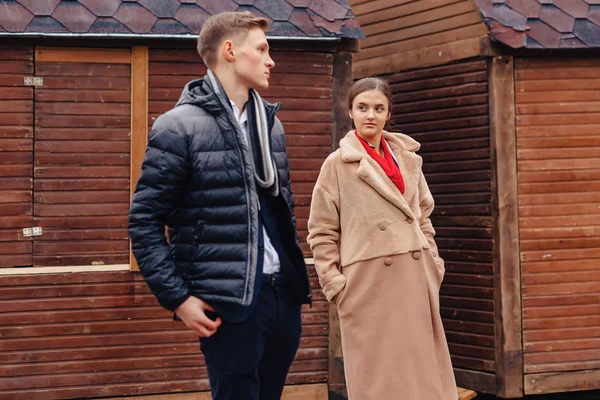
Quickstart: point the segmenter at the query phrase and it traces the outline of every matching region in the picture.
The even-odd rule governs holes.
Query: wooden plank
[[[111,49],[77,48],[72,47],[68,48],[36,47],[35,52],[35,58],[37,63],[51,62],[70,63],[99,63],[122,64],[131,64],[131,53],[129,49]]]
[[[84,140],[40,140],[35,142],[35,152],[66,153],[129,153],[129,143],[125,141]],[[129,126],[129,121],[123,120],[121,121],[128,124]]]
[[[88,128],[84,129],[76,128],[50,128],[36,127],[36,140],[100,140],[105,141],[120,140],[129,141],[129,137],[130,129],[124,128],[119,129],[113,128]]]
[[[72,90],[67,88],[59,89],[52,89],[36,88],[36,100],[39,102],[81,102],[96,103],[100,102],[109,103],[128,103],[130,100],[130,94],[124,90],[110,90],[105,87],[99,86],[100,88],[96,89],[80,90]]]
[[[72,77],[64,76],[56,77],[54,76],[44,77],[44,89],[48,90],[53,89],[59,89],[66,90],[70,89],[79,91],[86,90],[102,90],[111,89],[116,91],[121,90],[129,90],[131,79],[128,77],[100,77],[96,76],[92,77]]]
[[[413,38],[417,38],[468,26],[473,25],[474,21],[477,24],[481,22],[477,11],[471,7],[468,7],[467,11],[462,13],[458,13],[459,7],[453,6],[450,10],[449,15],[445,19],[428,21],[422,17],[430,15],[433,13],[422,13],[409,16],[414,24],[404,25],[397,25],[394,30],[377,34],[372,34],[366,37],[361,43],[361,52],[367,52],[371,49],[392,43],[402,42]],[[365,59],[361,57],[357,59]]]
[[[148,128],[147,124],[149,109],[148,98],[149,78],[149,52],[147,47],[135,46],[132,49],[132,73],[131,126],[131,139],[130,148],[131,154],[130,163],[130,196],[133,197],[139,176],[147,144]],[[132,252],[130,255],[130,271],[139,271],[139,267]]]
[[[71,204],[35,204],[34,217],[46,217],[48,216],[55,217],[86,216],[122,215],[125,219],[128,213],[129,207],[129,202],[117,203],[111,202],[111,203]]]
[[[86,60],[81,62],[69,63],[62,61],[52,63],[50,62],[39,62],[36,66],[36,76],[97,76],[120,77],[131,77],[131,66],[124,64],[116,64],[109,61],[103,61],[106,63],[96,63]]]
[[[34,175],[36,179],[57,178],[72,178],[89,177],[102,178],[113,177],[118,178],[129,177],[129,170],[124,166],[55,166],[45,167],[34,167]]]
[[[60,127],[64,128],[75,127],[85,128],[89,127],[94,128],[107,128],[111,127],[118,128],[130,127],[130,121],[128,116],[91,116],[69,115],[67,116],[42,114],[40,115],[36,115],[36,125],[44,127]]]
[[[39,191],[34,194],[35,202],[38,204],[71,204],[71,205],[79,203],[87,204],[96,203],[108,203],[112,202],[117,203],[129,203],[129,192],[122,190],[120,191],[76,191],[54,192],[47,192]]]
[[[392,9],[386,10],[385,16],[386,20],[373,24],[366,25],[361,22],[361,26],[366,37],[369,38],[379,34],[392,33],[404,28],[412,27],[416,25],[442,20],[451,16],[460,15],[474,11],[473,5],[467,1],[457,2],[454,0],[437,1],[433,0],[426,0],[416,4],[412,3],[413,8],[419,7],[414,14],[407,10],[403,13],[399,14],[397,18],[390,19],[390,15],[396,10]],[[363,16],[359,15],[360,22],[364,20]]]
[[[91,115],[95,116],[104,115],[110,115],[115,116],[119,115],[128,116],[130,115],[130,105],[127,103],[104,103],[100,102],[94,103],[70,102],[42,102],[38,101],[36,104],[36,113],[41,114],[76,115]]]
[[[130,163],[130,157],[129,153],[48,153],[38,152],[35,157],[38,165],[48,166],[53,165],[79,165],[83,166],[90,165],[96,166],[107,165],[111,165],[115,166],[120,165],[128,166]]]
[[[582,390],[582,388],[589,389],[600,389],[600,370],[596,369],[595,370],[562,372],[539,374],[529,374],[525,375],[524,380],[525,394],[540,394]]]
[[[328,396],[328,386],[324,383],[320,383],[316,384],[285,386],[281,399],[284,400],[327,400]],[[212,398],[210,392],[202,392],[198,393],[170,394],[153,395],[137,397],[137,400],[211,400]],[[129,400],[129,397],[116,397],[114,398],[108,398],[105,400]]]
[[[33,138],[33,128],[30,126],[0,126],[0,138]]]
[[[522,318],[521,301],[519,247],[519,216],[517,182],[516,112],[515,103],[514,59],[510,57],[494,57],[490,64],[490,131],[492,146],[493,191],[498,193],[494,196],[497,222],[495,237],[497,249],[494,263],[495,271],[495,319],[497,394],[502,397],[519,397],[523,395],[523,351],[521,327],[519,322]]]

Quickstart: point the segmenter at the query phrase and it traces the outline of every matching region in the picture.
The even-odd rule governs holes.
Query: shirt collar
[[[237,120],[238,120],[239,124],[243,126],[243,124],[247,122],[248,117],[247,116],[247,107],[243,107],[245,108],[240,116],[240,111],[237,105],[230,99],[229,99],[234,113]]]

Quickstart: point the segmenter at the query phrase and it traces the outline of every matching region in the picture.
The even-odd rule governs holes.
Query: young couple
[[[271,69],[275,66],[265,34],[269,22],[248,12],[216,14],[205,23],[198,38],[198,50],[209,70],[205,77],[187,84],[175,108],[158,118],[151,131],[142,170],[131,205],[129,228],[133,250],[144,278],[162,306],[198,334],[214,399],[243,400],[278,400],[301,339],[301,305],[311,303],[311,288],[296,232],[289,166],[283,127],[275,115],[279,107],[263,100],[257,91],[268,88]],[[337,150],[325,161],[314,190],[309,223],[309,240],[324,295],[339,307],[348,392],[351,400],[419,398],[425,400],[455,400],[457,396],[450,359],[439,312],[439,288],[445,267],[438,256],[430,216],[434,204],[421,170],[421,158],[414,153],[420,145],[405,135],[384,131],[392,103],[389,87],[381,79],[369,78],[357,82],[352,88],[347,108],[357,129],[348,133]]]

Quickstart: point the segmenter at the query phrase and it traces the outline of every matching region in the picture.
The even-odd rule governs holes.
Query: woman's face
[[[387,98],[380,90],[370,90],[362,93],[356,96],[353,101],[351,110],[349,110],[349,117],[353,120],[359,135],[365,139],[376,139],[382,132],[386,123],[391,118],[391,112],[389,108],[389,103]]]

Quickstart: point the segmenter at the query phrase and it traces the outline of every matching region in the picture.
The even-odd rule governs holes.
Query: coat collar
[[[423,159],[414,153],[420,148],[420,144],[408,136],[403,134],[384,131],[383,136],[389,145],[397,160],[405,183],[405,192],[403,196],[398,189],[377,163],[368,154],[352,130],[340,142],[340,148],[342,160],[349,163],[360,162],[356,172],[360,178],[376,190],[381,196],[401,210],[408,216],[414,219],[414,215],[408,204],[416,194],[420,178],[420,170]]]

